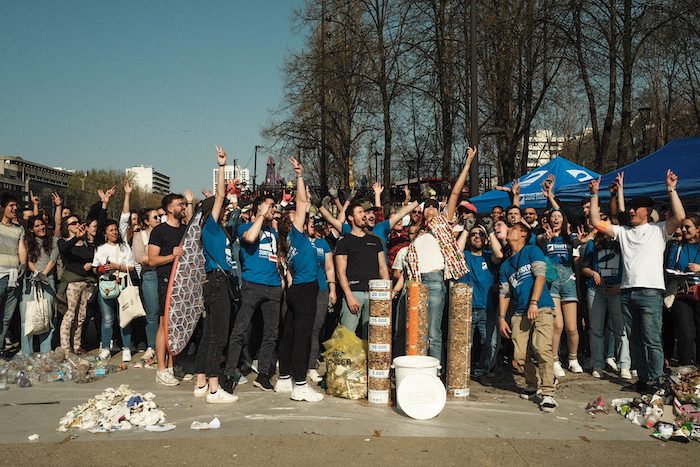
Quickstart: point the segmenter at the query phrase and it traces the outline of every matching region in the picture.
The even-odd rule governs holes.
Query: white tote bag
[[[130,273],[126,272],[126,276],[127,286],[122,290],[117,299],[120,307],[119,313],[120,325],[121,328],[125,328],[134,319],[139,317],[146,316],[146,314],[139,295],[139,288],[132,283]]]
[[[43,297],[43,289],[40,283],[32,282],[32,290],[30,294],[31,299],[27,304],[25,316],[25,336],[44,334],[50,330],[50,317],[48,300]]]

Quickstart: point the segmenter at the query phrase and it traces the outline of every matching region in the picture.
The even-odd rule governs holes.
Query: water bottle
[[[23,370],[18,377],[16,382],[20,387],[24,388],[32,386],[32,384],[29,378],[26,373]]]

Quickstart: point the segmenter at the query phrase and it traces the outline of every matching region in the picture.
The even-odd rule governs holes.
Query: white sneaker
[[[632,377],[638,377],[638,373],[636,369],[632,369],[631,371],[630,369],[630,373]]]
[[[109,349],[101,349],[99,353],[99,358],[102,360],[106,360],[110,358],[111,357],[111,353]]]
[[[312,369],[307,371],[307,379],[314,383],[318,383],[322,381],[322,377],[321,377],[316,369]]]
[[[583,370],[581,366],[578,361],[579,360],[569,360],[568,367],[569,371],[573,373],[583,373]]]
[[[609,368],[613,371],[617,372],[618,370],[615,359],[611,357],[610,357],[606,359],[605,360],[605,361]]]
[[[540,403],[540,409],[544,412],[550,413],[554,411],[558,405],[558,403],[554,400],[555,399],[551,396],[548,395],[543,397],[542,401]]]
[[[238,401],[239,397],[235,395],[230,394],[219,387],[215,393],[208,392],[206,395],[206,403],[219,404],[234,403]]]
[[[156,382],[162,385],[167,386],[176,386],[180,384],[179,380],[174,376],[172,368],[168,368],[161,371],[157,371],[156,378]]]
[[[286,378],[284,379],[278,378],[274,387],[274,391],[278,393],[292,393],[294,385],[291,378]]]
[[[297,401],[319,402],[324,399],[324,395],[318,392],[317,392],[306,383],[303,385],[294,385],[294,388],[291,393],[291,399]]]
[[[566,375],[561,365],[560,361],[556,360],[554,362],[554,373],[555,377],[560,378],[565,377]]]
[[[593,378],[597,378],[598,379],[602,378],[603,370],[601,367],[594,367],[591,374]]]
[[[123,348],[122,353],[122,361],[125,362],[130,362],[132,359],[132,354],[130,348],[126,347],[128,348]]]
[[[207,382],[204,387],[200,388],[196,384],[193,392],[194,397],[196,397],[200,398],[206,396],[209,391],[209,387]]]
[[[154,358],[155,354],[154,348],[148,347],[144,353],[141,357],[142,362],[143,361],[149,361]]]
[[[624,380],[628,380],[632,379],[632,375],[630,370],[628,369],[623,369],[620,369],[620,378]]]

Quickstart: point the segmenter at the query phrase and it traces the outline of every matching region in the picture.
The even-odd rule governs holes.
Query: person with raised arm
[[[668,169],[666,176],[666,185],[671,204],[672,216],[664,222],[650,223],[654,202],[652,198],[645,196],[636,196],[628,204],[631,226],[614,225],[601,219],[598,194],[601,177],[588,183],[591,199],[590,214],[592,226],[605,235],[618,241],[620,245],[623,270],[620,288],[623,319],[630,344],[633,363],[637,368],[639,379],[635,386],[627,389],[641,393],[654,392],[659,385],[658,379],[663,373],[664,356],[661,335],[661,326],[663,303],[662,294],[665,289],[664,272],[664,255],[666,243],[685,218],[685,211],[676,189],[678,181],[677,174]],[[618,191],[622,189],[622,177],[618,177],[619,183]]]

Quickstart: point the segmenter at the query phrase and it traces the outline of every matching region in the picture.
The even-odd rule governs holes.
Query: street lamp
[[[258,145],[255,146],[254,163],[253,186],[253,195],[255,196],[256,190],[256,186],[257,166],[257,153],[258,149],[264,148],[264,146]]]

